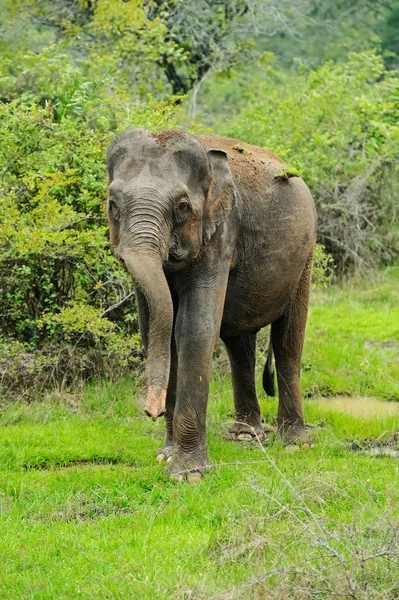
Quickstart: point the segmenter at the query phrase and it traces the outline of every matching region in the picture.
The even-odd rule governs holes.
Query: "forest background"
[[[399,139],[399,2],[304,0],[171,0],[167,2],[135,0],[0,0],[0,383],[5,394],[23,393],[30,395],[55,385],[70,386],[99,374],[116,379],[140,365],[142,358],[131,280],[109,251],[105,213],[106,188],[105,163],[106,148],[115,134],[134,126],[157,130],[178,127],[198,134],[209,130],[263,146],[282,156],[306,181],[315,198],[319,222],[315,278],[322,283],[331,272],[337,278],[372,272],[397,262],[399,255],[398,179]]]

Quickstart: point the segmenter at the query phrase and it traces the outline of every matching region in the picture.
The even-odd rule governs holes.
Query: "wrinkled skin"
[[[167,472],[175,480],[199,480],[209,466],[206,437],[206,415],[212,355],[218,336],[225,343],[231,363],[236,420],[227,437],[235,440],[263,438],[264,433],[255,387],[255,357],[256,335],[261,328],[271,323],[271,339],[275,357],[279,395],[277,430],[286,444],[306,442],[300,386],[300,365],[308,307],[312,259],[315,240],[316,217],[312,197],[304,182],[298,177],[278,177],[287,164],[266,150],[231,139],[211,135],[195,137],[178,131],[155,133],[137,129],[123,133],[112,143],[108,154],[109,188],[108,211],[111,247],[131,273],[137,292],[140,328],[147,354],[146,372],[147,388],[146,413],[154,419],[164,414],[166,422],[166,443],[158,452],[158,460],[168,460]],[[272,354],[270,350],[264,376],[264,387],[273,394]]]

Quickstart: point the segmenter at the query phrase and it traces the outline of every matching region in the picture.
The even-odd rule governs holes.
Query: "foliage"
[[[186,94],[190,89],[195,88],[211,74],[231,71],[238,66],[257,59],[265,53],[257,44],[258,38],[288,31],[295,30],[294,21],[304,21],[304,14],[312,8],[310,0],[299,0],[294,4],[289,0],[272,0],[266,3],[261,0],[183,0],[157,0],[145,2],[149,7],[149,18],[163,18],[168,32],[167,39],[174,42],[182,52],[176,60],[164,54],[161,60],[167,77],[175,94]]]
[[[55,89],[59,75],[56,64],[61,59],[69,62],[72,70],[79,69],[79,73],[91,81],[102,81],[112,73],[113,77],[108,83],[107,90],[109,94],[134,94],[135,98],[145,97],[149,92],[157,92],[161,97],[165,95],[165,80],[162,76],[163,72],[158,63],[159,56],[163,54],[176,61],[183,53],[172,40],[166,41],[166,26],[162,18],[156,17],[149,20],[142,0],[131,0],[125,3],[118,0],[97,0],[93,2],[88,0],[48,1],[5,0],[5,37],[9,42],[4,50],[7,70],[25,80],[33,78],[29,63],[39,61],[44,83],[42,89],[46,95]],[[18,42],[17,48],[13,48],[15,41],[10,39],[15,28],[26,33],[27,41]],[[37,31],[41,32],[44,43],[39,41],[31,35]],[[43,56],[48,56],[49,64],[43,63]],[[34,69],[33,76],[38,84],[37,73]],[[55,75],[55,82],[49,79],[50,74]],[[68,72],[68,77],[73,87],[73,79]],[[63,68],[61,78],[66,74]]]
[[[379,44],[380,39],[389,61],[395,58],[393,34],[397,9],[367,0],[357,0],[355,11],[352,1],[342,0],[333,4],[324,0],[301,0],[293,4],[288,0],[269,1],[257,0],[167,0],[65,0],[57,0],[2,0],[4,28],[5,53],[11,56],[20,50],[21,42],[16,43],[13,33],[16,29],[24,34],[23,48],[34,52],[56,41],[58,47],[72,53],[75,60],[86,62],[86,69],[94,79],[102,79],[110,70],[117,76],[118,88],[128,90],[136,95],[151,91],[162,95],[166,93],[185,94],[212,74],[231,73],[238,67],[273,52],[287,65],[296,60],[315,66],[330,58],[345,58],[348,51],[369,49]]]
[[[1,368],[3,382],[14,386],[15,364],[21,364],[19,383],[26,384],[23,365],[28,351],[36,351],[28,363],[35,366],[39,380],[46,383],[50,371],[52,380],[75,378],[78,358],[82,363],[78,371],[86,376],[101,372],[105,360],[109,366],[105,370],[118,372],[141,355],[130,278],[112,256],[109,247],[105,208],[106,183],[104,162],[107,145],[116,131],[138,125],[156,129],[173,124],[175,109],[172,103],[157,102],[149,98],[146,104],[109,102],[101,98],[101,86],[89,97],[64,94],[71,84],[64,72],[64,88],[58,87],[59,104],[49,102],[42,106],[32,101],[14,101],[0,105],[0,157],[2,168],[0,219],[0,323],[4,338],[3,350],[7,354],[8,345],[21,349],[21,361],[13,362],[5,355]],[[66,345],[75,349],[75,358],[66,360],[62,349]],[[75,91],[85,89],[86,80],[74,81]],[[24,347],[13,345],[12,339]]]
[[[393,72],[386,71],[381,57],[371,52],[352,54],[346,63],[327,63],[316,71],[306,71],[288,75],[269,68],[262,79],[255,81],[247,102],[238,116],[222,126],[224,133],[271,149],[292,165],[299,168],[315,197],[317,206],[319,239],[333,256],[341,272],[352,268],[358,270],[388,261],[398,256],[399,238],[396,201],[399,152],[399,77]]]
[[[301,173],[300,172],[297,168],[293,167],[287,167],[280,170],[281,171],[274,175],[274,179],[287,180],[292,177],[301,177]]]
[[[167,41],[174,42],[181,51],[179,56],[162,55],[162,66],[175,94],[186,94],[194,87],[194,96],[199,85],[211,75],[223,73],[231,75],[238,66],[251,64],[253,70],[258,59],[273,53],[287,66],[298,60],[314,67],[331,58],[346,59],[349,50],[360,51],[377,47],[380,42],[388,50],[395,50],[395,10],[384,4],[370,0],[342,0],[332,3],[327,0],[298,0],[294,3],[289,0],[212,0],[149,0],[145,3],[149,8],[148,19],[162,18],[167,28]],[[393,65],[396,54],[392,51],[387,59]]]
[[[324,247],[320,244],[315,245],[313,269],[312,272],[312,287],[318,289],[325,288],[332,282],[334,274],[335,265],[332,256],[326,252]]]
[[[387,65],[397,65],[397,53],[392,52],[395,48],[393,39],[395,32],[394,2],[381,2],[373,0],[337,0],[333,2],[326,0],[311,0],[301,18],[295,15],[290,28],[286,28],[278,35],[261,38],[258,43],[263,50],[270,51],[277,55],[281,63],[287,67],[291,67],[296,64],[303,64],[315,69],[328,60],[346,61],[349,52],[362,52],[366,50],[373,50],[381,45],[385,52],[385,60]]]
[[[392,68],[398,68],[399,64],[399,42],[397,33],[399,26],[399,3],[397,0],[390,3],[385,19],[379,24],[377,31],[380,37],[382,48],[384,52],[387,65]]]

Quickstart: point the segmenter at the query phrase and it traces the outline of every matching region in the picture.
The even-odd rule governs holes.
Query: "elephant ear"
[[[120,207],[122,203],[122,188],[123,182],[119,180],[110,181],[108,189],[107,210],[107,215],[109,226],[109,239],[112,250],[114,251],[119,244],[120,238]]]
[[[222,150],[214,149],[210,149],[207,154],[211,172],[211,181],[206,200],[204,215],[204,229],[203,233],[205,242],[209,241],[212,236],[218,227],[227,217],[232,210],[235,202],[234,191],[234,184],[231,172],[229,167],[227,154]]]

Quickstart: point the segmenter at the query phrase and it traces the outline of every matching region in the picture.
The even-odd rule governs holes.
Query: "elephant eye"
[[[176,209],[176,218],[177,222],[181,222],[190,216],[191,212],[191,206],[189,200],[185,197],[180,200]]]
[[[109,209],[110,213],[113,217],[115,220],[119,220],[119,209],[115,201],[111,200],[109,202]]]

